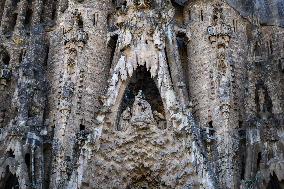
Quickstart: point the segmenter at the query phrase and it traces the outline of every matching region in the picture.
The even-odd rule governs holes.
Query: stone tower
[[[284,102],[284,0],[235,0],[49,0],[1,0],[0,6],[0,189],[85,189],[114,188],[121,189],[140,188],[247,189],[284,189]]]

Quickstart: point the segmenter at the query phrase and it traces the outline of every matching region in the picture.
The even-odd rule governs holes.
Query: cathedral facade
[[[0,189],[159,189],[284,189],[284,0],[278,0],[75,0],[1,0],[0,7]]]

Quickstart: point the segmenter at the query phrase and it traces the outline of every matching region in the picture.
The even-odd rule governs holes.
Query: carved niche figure
[[[166,120],[165,116],[161,113],[159,113],[159,112],[155,110],[153,113],[155,121],[156,121],[159,129],[165,129],[166,127]]]
[[[207,30],[209,35],[209,39],[211,43],[212,44],[217,42],[217,46],[219,49],[219,45],[224,46],[222,45],[228,46],[231,36],[232,31],[231,26],[225,23],[223,13],[223,9],[221,4],[217,4],[217,6],[216,4],[213,10],[212,25],[213,26],[209,26]]]
[[[74,91],[74,83],[72,82],[66,82],[63,87],[62,96],[60,111],[63,113],[66,113],[71,111],[71,108],[72,104],[71,99],[73,95]]]
[[[83,45],[87,43],[88,38],[88,34],[84,31],[84,25],[81,13],[76,9],[75,12],[73,12],[70,18],[68,23],[64,25],[63,29],[64,39],[64,43],[66,47],[72,49],[74,45],[76,46],[83,47]]]
[[[1,69],[0,72],[0,84],[5,87],[6,85],[7,87],[7,80],[8,82],[11,78],[11,72],[8,65],[4,64]]]
[[[75,71],[74,67],[75,68],[77,53],[78,52],[74,49],[70,49],[69,52],[69,56],[67,62],[67,71],[69,75],[70,73],[70,75],[74,73]]]
[[[264,84],[260,82],[256,86],[256,93],[255,100],[257,112],[262,118],[267,118],[272,112],[272,102],[268,92],[267,89]]]
[[[131,118],[131,110],[128,106],[122,113],[121,115],[120,122],[118,128],[119,131],[123,131],[127,128],[127,124],[128,125]]]
[[[5,87],[7,84],[7,80],[8,82],[11,78],[11,69],[9,67],[10,57],[7,51],[1,47],[0,48],[0,82],[1,88]]]
[[[135,98],[135,100],[133,106],[132,113],[132,117],[130,121],[133,124],[140,123],[144,123],[149,124],[154,123],[154,119],[152,111],[151,106],[144,98],[142,91],[140,90],[138,94]]]

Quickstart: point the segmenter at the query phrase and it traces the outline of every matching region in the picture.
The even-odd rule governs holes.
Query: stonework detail
[[[284,189],[284,113],[284,52],[283,48],[284,40],[284,4],[280,1],[271,4],[258,0],[249,2],[225,0],[98,0],[5,0],[0,2],[0,188],[7,189],[101,189],[111,188],[124,189],[160,188],[169,189]]]

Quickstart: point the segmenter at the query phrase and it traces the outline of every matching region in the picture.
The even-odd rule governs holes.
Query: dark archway
[[[141,89],[143,93],[145,97],[145,98],[150,104],[153,112],[156,111],[164,116],[165,116],[165,112],[162,99],[159,91],[153,78],[151,78],[151,74],[150,73],[145,66],[139,66],[131,78],[125,90],[123,98],[118,112],[118,118],[127,107],[132,107],[133,104],[136,96]],[[117,130],[120,130],[119,125],[118,123]]]
[[[273,175],[270,175],[270,180],[266,189],[284,189],[280,186],[280,182],[277,177],[275,173],[273,171]]]
[[[0,183],[0,188],[3,189],[17,189],[21,188],[19,186],[18,177],[17,179],[16,175],[12,174],[9,169],[9,166],[7,166],[6,169],[5,176],[1,182]]]

